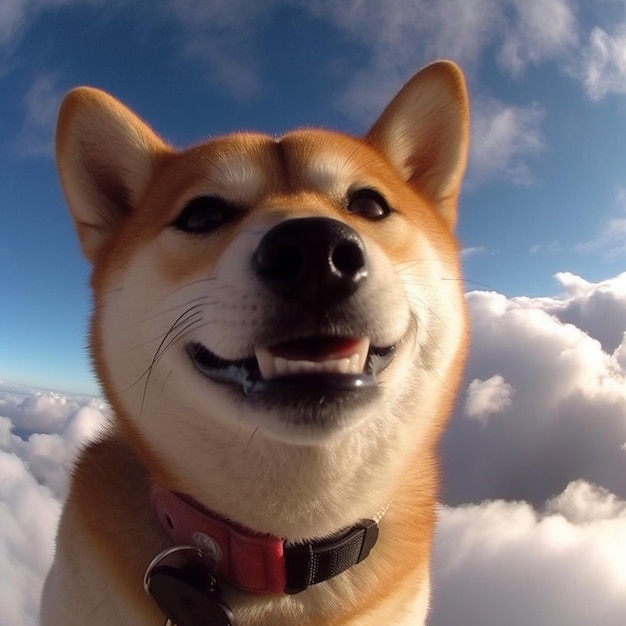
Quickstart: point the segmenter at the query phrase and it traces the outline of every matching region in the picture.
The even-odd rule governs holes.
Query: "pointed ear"
[[[81,87],[71,91],[62,103],[57,126],[57,164],[65,196],[76,226],[85,257],[92,262],[96,261],[101,251],[129,212],[135,207],[149,185],[160,158],[172,151],[145,123],[118,101],[104,92],[91,88]]]
[[[366,139],[386,155],[404,177],[406,181],[435,206],[452,229],[456,223],[456,205],[466,164],[469,141],[469,109],[467,92],[463,75],[457,65],[448,61],[440,61],[425,67],[406,84],[387,107],[367,135]]]

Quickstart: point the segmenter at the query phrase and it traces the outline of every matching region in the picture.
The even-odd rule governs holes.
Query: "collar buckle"
[[[310,585],[325,581],[341,573],[366,558],[377,541],[380,529],[375,521],[367,519],[358,523],[336,540],[293,545],[286,547],[285,552],[287,579],[285,593],[294,594],[303,591]]]

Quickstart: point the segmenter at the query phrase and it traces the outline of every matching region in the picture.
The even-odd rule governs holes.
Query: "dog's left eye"
[[[218,196],[201,196],[193,199],[188,203],[171,226],[183,232],[201,234],[210,232],[235,218],[242,211],[239,207],[228,202],[224,199]]]
[[[372,189],[361,189],[351,194],[349,198],[348,207],[349,211],[367,219],[372,220],[378,220],[386,217],[391,213],[391,209],[381,194]]]

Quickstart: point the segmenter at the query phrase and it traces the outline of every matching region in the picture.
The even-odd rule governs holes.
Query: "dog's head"
[[[254,134],[232,134],[177,153],[125,107],[101,91],[81,87],[69,94],[63,105],[58,126],[58,160],[63,186],[86,256],[94,265],[95,310],[91,350],[106,392],[130,437],[150,454],[174,457],[169,466],[184,464],[184,456],[217,455],[226,447],[257,440],[299,448],[321,447],[348,439],[363,455],[397,455],[435,437],[450,406],[460,374],[465,345],[465,312],[455,236],[456,205],[467,154],[468,116],[465,86],[458,68],[444,61],[424,68],[398,94],[363,140],[329,131],[299,130],[277,138]]]

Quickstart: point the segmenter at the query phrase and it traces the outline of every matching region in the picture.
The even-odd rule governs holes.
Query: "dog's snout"
[[[318,307],[335,303],[352,295],[367,277],[367,259],[363,240],[357,232],[345,223],[333,219],[313,217],[287,220],[280,223],[266,233],[259,244],[254,258],[257,274],[272,291],[284,299]]]

